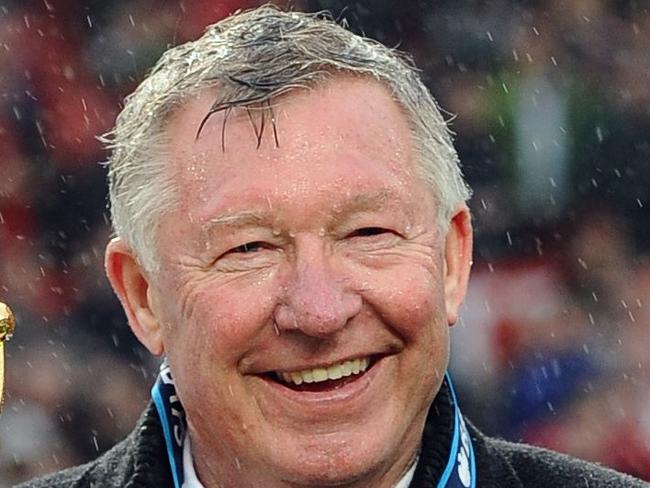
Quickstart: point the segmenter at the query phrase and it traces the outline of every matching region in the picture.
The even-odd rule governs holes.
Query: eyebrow
[[[372,210],[380,210],[385,208],[391,204],[396,205],[399,200],[398,193],[385,189],[359,194],[350,196],[342,205],[333,212],[337,220],[342,219],[355,213],[359,213]],[[210,230],[216,227],[241,228],[251,226],[267,225],[271,226],[278,217],[272,214],[272,209],[257,210],[251,209],[239,211],[223,213],[212,218],[208,221],[206,230]]]
[[[346,201],[336,213],[338,218],[348,216],[352,214],[372,210],[380,210],[385,208],[391,204],[394,204],[399,201],[399,197],[396,192],[385,189],[381,189],[375,191],[353,195]]]
[[[232,227],[244,227],[254,225],[260,225],[269,221],[269,215],[255,210],[243,210],[241,211],[225,213],[212,218],[208,222],[209,227],[223,226]]]

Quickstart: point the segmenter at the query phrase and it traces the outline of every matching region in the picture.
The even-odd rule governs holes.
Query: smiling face
[[[167,354],[182,403],[186,409],[197,471],[206,486],[322,486],[347,482],[351,486],[394,486],[416,453],[428,407],[439,388],[448,363],[448,326],[453,323],[465,289],[472,243],[468,213],[462,205],[446,229],[438,226],[433,195],[417,174],[408,122],[383,85],[367,79],[337,77],[320,87],[291,94],[274,101],[279,147],[274,142],[269,118],[259,150],[251,122],[244,108],[227,119],[224,152],[221,137],[223,119],[213,117],[195,142],[196,129],[214,95],[208,92],[187,104],[169,121],[170,156],[181,190],[180,204],[160,222],[158,251],[162,272],[152,276],[141,272],[122,243],[112,242],[107,254],[107,269],[136,334],[154,352]],[[259,122],[260,112],[252,112],[253,119]]]

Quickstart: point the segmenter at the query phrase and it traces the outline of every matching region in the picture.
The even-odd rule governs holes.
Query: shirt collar
[[[204,488],[203,484],[199,480],[195,471],[193,459],[191,452],[191,445],[190,436],[186,435],[184,440],[183,449],[183,463],[184,479],[182,488]]]

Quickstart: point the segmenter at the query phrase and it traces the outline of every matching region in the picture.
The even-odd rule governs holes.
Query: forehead
[[[214,214],[214,205],[224,207],[249,195],[263,196],[267,199],[283,199],[302,198],[337,188],[345,188],[348,193],[365,192],[375,181],[379,186],[389,184],[395,188],[412,186],[416,180],[413,147],[408,121],[386,87],[376,81],[366,78],[339,76],[315,88],[295,90],[272,101],[272,110],[255,108],[235,108],[227,116],[225,111],[212,115],[197,138],[197,131],[215,96],[214,91],[205,91],[173,115],[168,126],[171,169],[181,186],[181,205],[203,221]],[[264,130],[258,147],[258,135],[263,124]]]

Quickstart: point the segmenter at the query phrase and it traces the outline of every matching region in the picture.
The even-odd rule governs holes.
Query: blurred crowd
[[[475,193],[471,202],[476,233],[473,277],[461,320],[452,333],[452,371],[464,411],[487,433],[541,445],[602,463],[650,480],[650,218],[650,1],[616,0],[369,1],[295,0],[288,7],[312,11],[329,9],[354,30],[411,53],[435,96],[448,114],[466,176]],[[16,336],[7,346],[7,387],[4,411],[0,419],[0,487],[92,458],[123,437],[132,427],[147,400],[157,363],[137,344],[102,272],[103,249],[111,234],[104,179],[106,154],[95,137],[110,128],[123,100],[167,47],[197,36],[209,24],[238,9],[259,4],[252,0],[0,0],[0,299],[15,308],[19,322]]]

